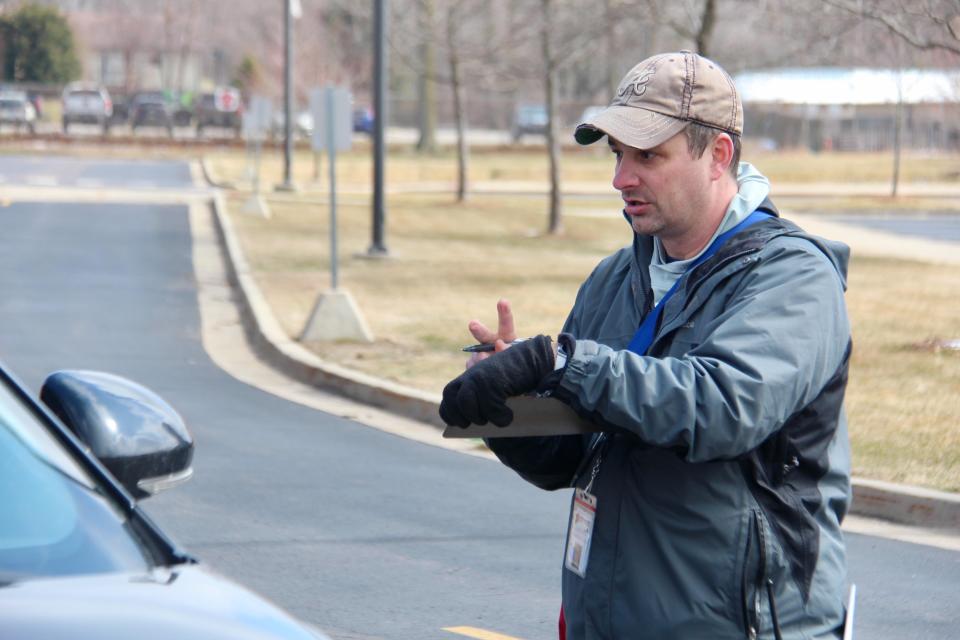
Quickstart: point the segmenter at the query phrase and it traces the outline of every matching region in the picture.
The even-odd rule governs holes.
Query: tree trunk
[[[697,53],[705,57],[709,57],[709,44],[716,21],[716,0],[706,0],[703,11],[699,29],[696,35],[696,45]]]
[[[541,35],[542,52],[546,72],[545,83],[548,120],[546,133],[549,162],[550,186],[549,195],[548,234],[555,235],[563,232],[560,181],[560,152],[558,134],[557,63],[553,56],[551,39],[552,31],[552,0],[542,0],[543,25]]]
[[[604,60],[606,80],[605,85],[606,94],[604,97],[604,102],[609,102],[612,97],[616,94],[619,80],[618,72],[619,70],[616,66],[616,61],[620,58],[616,54],[617,49],[616,34],[616,21],[613,13],[612,0],[604,0],[605,44],[605,60]]]
[[[421,0],[422,18],[424,36],[419,46],[422,69],[419,79],[418,96],[419,100],[418,109],[420,136],[417,145],[417,150],[426,153],[433,153],[436,149],[436,129],[437,117],[435,51],[432,35],[434,22],[434,0]]]
[[[448,11],[446,28],[450,84],[452,92],[455,123],[456,123],[457,151],[458,170],[457,175],[457,202],[464,202],[467,197],[468,149],[466,141],[466,121],[460,63],[457,45],[457,31],[459,24],[459,17],[454,4]]]
[[[903,113],[904,107],[902,85],[902,77],[898,77],[898,100],[895,113],[893,155],[893,170],[891,186],[891,197],[896,198],[898,194],[898,186],[900,174],[902,139]]]

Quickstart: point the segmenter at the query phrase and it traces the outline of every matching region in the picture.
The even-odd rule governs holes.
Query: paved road
[[[452,638],[442,627],[467,625],[502,631],[526,638],[549,638],[558,604],[559,569],[567,496],[542,494],[488,461],[415,443],[284,401],[234,381],[211,363],[200,345],[186,209],[167,206],[13,204],[0,210],[0,357],[36,390],[46,373],[57,368],[105,369],[144,382],[179,408],[197,438],[196,477],[187,485],[147,501],[148,510],[187,547],[218,568],[341,638]]]
[[[275,398],[234,380],[213,365],[201,347],[186,208],[177,206],[14,204],[0,209],[0,356],[36,389],[47,371],[63,367],[106,369],[139,380],[162,394],[181,411],[197,437],[196,477],[187,485],[147,501],[147,509],[188,548],[225,573],[262,592],[339,639],[376,638],[456,638],[442,627],[470,625],[531,640],[553,638],[568,495],[540,493],[494,463],[408,441]],[[859,584],[858,637],[884,639],[952,638],[957,628],[956,595],[960,580],[960,553],[848,533],[852,578]]]
[[[882,231],[917,236],[939,241],[960,242],[960,215],[952,214],[895,216],[883,215],[861,215],[831,216],[828,220],[861,226]]]
[[[59,187],[155,189],[187,188],[191,186],[190,170],[186,163],[172,162],[129,160],[99,160],[94,162],[81,158],[46,156],[0,156],[0,186],[4,185],[36,187]]]

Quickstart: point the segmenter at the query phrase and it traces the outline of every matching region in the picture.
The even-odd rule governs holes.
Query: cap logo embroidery
[[[629,101],[631,97],[638,97],[643,96],[647,89],[647,85],[652,80],[653,74],[653,70],[643,72],[633,81],[625,84],[617,89],[618,102],[625,103]]]

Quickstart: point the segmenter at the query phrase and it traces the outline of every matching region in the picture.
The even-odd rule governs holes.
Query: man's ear
[[[720,133],[714,137],[710,147],[711,157],[710,175],[713,180],[720,179],[723,175],[727,173],[734,154],[734,147],[732,139],[725,133]]]

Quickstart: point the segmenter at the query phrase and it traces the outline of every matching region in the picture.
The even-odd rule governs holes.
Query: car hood
[[[167,569],[159,569],[146,574],[104,574],[74,577],[32,579],[0,586],[0,638],[7,640],[42,638],[49,640],[83,639],[114,640],[134,638],[145,640],[165,638],[218,640],[275,639],[304,640],[328,640],[324,635],[309,628],[257,595],[197,565],[182,565]]]

